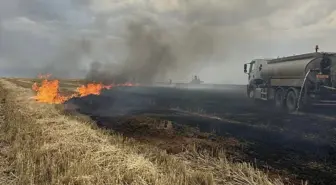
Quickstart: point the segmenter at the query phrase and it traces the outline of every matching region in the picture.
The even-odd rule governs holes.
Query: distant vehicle
[[[318,48],[317,46],[316,52],[273,59],[256,59],[244,65],[244,73],[248,74],[247,96],[252,99],[273,102],[276,108],[285,109],[292,112],[300,108],[305,108],[317,105],[336,105],[336,53],[327,53],[317,52]]]
[[[193,79],[192,78],[191,82],[188,83],[193,84],[200,84],[204,82],[200,80],[198,76],[197,78],[196,74]]]

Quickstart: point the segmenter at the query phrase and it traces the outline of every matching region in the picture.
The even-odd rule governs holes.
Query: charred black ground
[[[71,99],[66,104],[75,105],[80,113],[88,115],[101,126],[113,129],[127,136],[141,139],[148,128],[136,126],[129,121],[119,121],[130,116],[144,116],[168,120],[175,128],[187,126],[191,128],[196,128],[203,133],[214,133],[207,136],[209,140],[220,137],[219,142],[226,139],[222,138],[234,138],[243,143],[240,149],[231,148],[238,159],[255,163],[260,167],[287,174],[294,174],[295,178],[309,180],[310,184],[336,184],[336,136],[336,115],[329,109],[314,109],[315,113],[307,113],[289,114],[275,111],[264,105],[257,106],[252,102],[245,98],[245,86],[230,86],[218,90],[202,89],[194,90],[153,87],[122,87],[104,91],[102,95]],[[132,125],[132,129],[123,129],[122,124]],[[151,133],[151,139],[155,139],[155,134]],[[174,144],[178,146],[178,140]]]

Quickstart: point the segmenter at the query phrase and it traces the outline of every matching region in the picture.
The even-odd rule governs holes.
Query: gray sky
[[[84,76],[92,61],[99,61],[107,63],[123,63],[131,58],[134,65],[134,59],[128,55],[139,57],[138,53],[134,56],[134,48],[129,49],[130,37],[128,24],[133,21],[143,24],[140,20],[150,20],[151,24],[143,26],[160,31],[160,44],[168,45],[176,62],[170,65],[169,69],[161,79],[170,78],[176,81],[190,80],[193,74],[198,74],[204,82],[223,83],[246,83],[246,77],[243,71],[243,63],[255,58],[283,56],[313,51],[317,43],[323,51],[336,51],[336,0],[293,0],[289,1],[269,0],[140,0],[0,0],[0,75],[29,76],[35,76],[39,73],[49,72],[62,77],[76,77]],[[134,43],[140,44],[139,50],[146,50],[147,44],[145,39]]]

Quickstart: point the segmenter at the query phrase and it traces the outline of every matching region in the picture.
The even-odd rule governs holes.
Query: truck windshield
[[[255,61],[253,61],[250,63],[250,67],[249,72],[250,72],[254,69],[255,63]]]

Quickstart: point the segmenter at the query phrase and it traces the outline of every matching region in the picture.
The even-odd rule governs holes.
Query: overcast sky
[[[184,65],[177,64],[174,69],[166,75],[176,81],[189,80],[193,74],[198,74],[203,81],[211,83],[246,83],[247,79],[243,71],[243,64],[255,58],[273,57],[312,52],[317,43],[323,51],[336,51],[336,0],[293,0],[289,1],[277,0],[113,0],[0,0],[0,75],[33,76],[40,72],[50,72],[60,76],[73,77],[84,76],[89,67],[90,62],[95,61],[122,63],[129,57],[129,45],[127,31],[129,22],[141,18],[150,19],[167,36],[165,42],[173,48],[173,55]],[[146,49],[145,43],[142,49]]]

